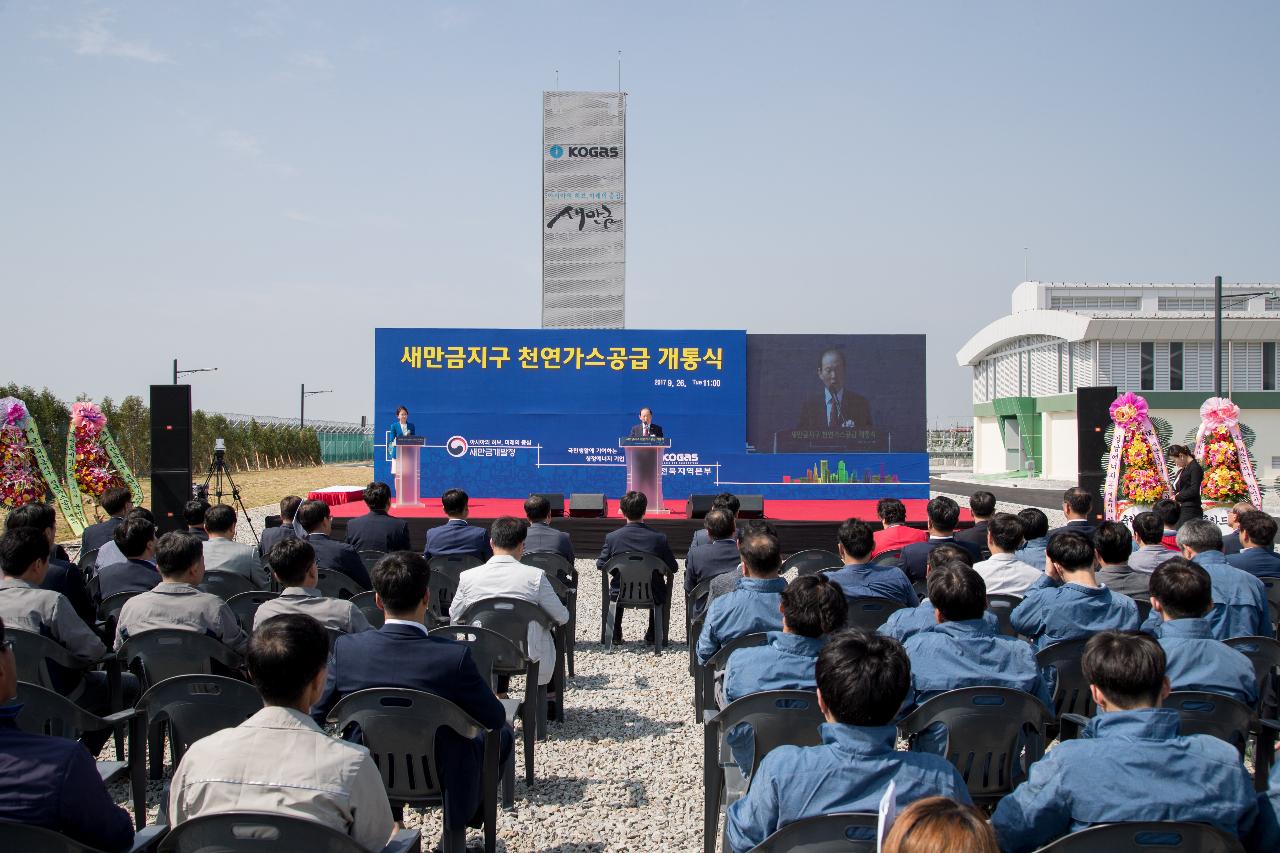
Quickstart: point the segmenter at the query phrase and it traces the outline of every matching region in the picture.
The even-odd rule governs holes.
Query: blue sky
[[[540,102],[546,88],[615,88],[617,50],[622,50],[628,113],[628,326],[742,328],[755,332],[907,332],[928,334],[930,420],[968,416],[970,374],[955,366],[954,352],[976,330],[1006,311],[1029,246],[1031,278],[1080,281],[1280,281],[1280,117],[1280,7],[1273,3],[377,3],[100,3],[0,1],[0,163],[0,266],[8,349],[0,379],[115,398],[167,380],[172,360],[221,370],[193,378],[196,405],[209,410],[295,415],[299,382],[335,391],[308,401],[313,416],[352,420],[372,411],[372,329],[378,325],[536,327],[540,314]]]

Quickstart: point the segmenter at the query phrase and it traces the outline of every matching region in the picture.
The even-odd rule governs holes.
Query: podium
[[[422,448],[425,444],[425,436],[399,436],[396,440],[396,473],[395,477],[396,501],[397,506],[420,506],[420,460]]]
[[[664,452],[671,447],[669,440],[659,437],[628,437],[618,439],[618,444],[624,451],[626,457],[627,479],[627,490],[642,492],[648,500],[648,514],[659,514],[668,512],[663,502],[662,487],[662,468]]]

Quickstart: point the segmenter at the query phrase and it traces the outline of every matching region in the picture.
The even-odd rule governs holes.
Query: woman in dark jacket
[[[1177,525],[1179,529],[1186,521],[1203,518],[1203,510],[1201,502],[1201,488],[1203,477],[1203,469],[1188,447],[1184,445],[1172,445],[1169,449],[1169,453],[1177,469],[1172,484],[1180,511]]]

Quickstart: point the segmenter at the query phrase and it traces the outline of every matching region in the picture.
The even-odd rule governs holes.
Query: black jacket
[[[367,550],[389,552],[410,549],[409,531],[407,521],[391,517],[386,511],[372,510],[365,515],[348,520],[346,542],[358,551]]]
[[[1175,483],[1175,499],[1180,506],[1190,506],[1197,507],[1201,506],[1201,488],[1203,477],[1203,470],[1200,464],[1193,458],[1177,475]]]

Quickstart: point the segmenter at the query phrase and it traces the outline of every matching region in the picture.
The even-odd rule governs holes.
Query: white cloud
[[[315,217],[295,209],[288,209],[283,213],[284,218],[290,221],[312,225],[323,225],[322,221]]]
[[[294,53],[290,58],[290,63],[297,68],[307,71],[324,73],[331,72],[335,66],[323,52],[314,50]]]
[[[71,43],[75,54],[83,56],[120,58],[149,63],[166,63],[172,61],[167,54],[152,48],[146,41],[133,41],[122,38],[111,31],[110,26],[114,21],[114,14],[109,10],[101,9],[88,12],[71,28],[66,28],[50,33],[46,37]]]
[[[249,163],[262,170],[284,178],[295,177],[299,171],[290,164],[269,159],[258,139],[252,134],[236,129],[224,129],[217,134],[217,144],[223,149],[239,159]]]

